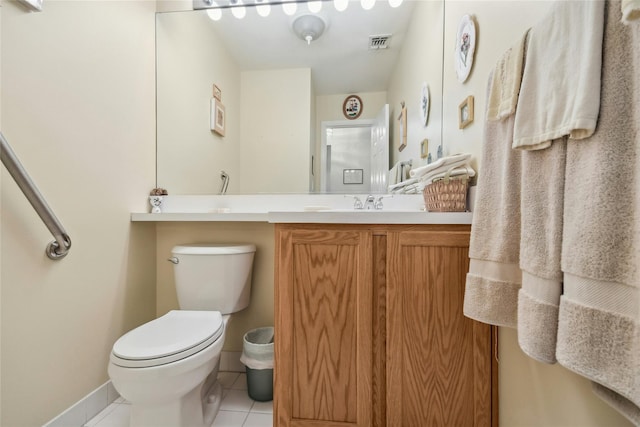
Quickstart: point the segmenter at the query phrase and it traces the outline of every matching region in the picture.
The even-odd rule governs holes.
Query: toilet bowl
[[[222,389],[217,380],[221,352],[224,342],[226,325],[231,313],[244,309],[249,303],[247,290],[251,282],[251,270],[255,245],[204,245],[178,245],[172,250],[176,285],[179,290],[181,310],[174,310],[123,335],[113,346],[108,367],[108,373],[116,390],[131,403],[130,427],[210,427],[218,411],[222,397]]]
[[[187,426],[202,427],[211,425],[219,407],[221,399],[221,387],[214,387],[225,334],[225,324],[219,312],[197,311],[171,311],[165,315],[126,334],[117,341],[111,354],[108,372],[114,386],[124,398],[132,403],[130,426]]]

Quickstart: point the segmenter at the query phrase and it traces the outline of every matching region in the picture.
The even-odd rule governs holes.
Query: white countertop
[[[403,195],[385,196],[383,210],[353,210],[353,196],[335,195],[271,195],[181,196],[164,196],[162,213],[131,213],[131,221],[163,222],[167,221],[182,222],[257,222],[280,223],[340,223],[363,224],[471,224],[472,212],[440,213],[424,211],[424,202],[421,195]],[[367,195],[357,195],[362,201]]]

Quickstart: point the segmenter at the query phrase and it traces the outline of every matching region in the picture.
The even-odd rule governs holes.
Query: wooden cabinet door
[[[276,229],[276,268],[275,301],[276,309],[274,417],[276,427],[300,427],[309,426],[322,427],[370,426],[372,413],[371,386],[372,364],[371,360],[372,346],[371,232],[338,227],[309,228],[278,225]]]
[[[469,231],[400,231],[387,234],[387,408],[387,427],[491,426],[491,326],[470,320],[463,315],[464,286],[468,263]]]

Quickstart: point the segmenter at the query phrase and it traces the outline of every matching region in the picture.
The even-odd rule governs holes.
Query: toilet
[[[108,373],[115,388],[131,404],[130,427],[170,426],[175,427],[208,427],[213,423],[221,402],[222,390],[217,378],[221,352],[225,337],[225,328],[230,315],[247,307],[250,299],[253,260],[256,247],[251,244],[185,244],[174,246],[170,260],[173,265],[179,308],[134,329],[117,340],[111,352]]]

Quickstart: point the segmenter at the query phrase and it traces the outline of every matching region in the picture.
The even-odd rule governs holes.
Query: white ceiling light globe
[[[236,6],[231,8],[231,11],[234,17],[238,19],[243,19],[246,15],[246,10],[245,6]],[[239,0],[238,4],[242,4]]]
[[[392,8],[396,8],[400,6],[403,2],[403,0],[389,0],[389,4]]]
[[[312,1],[308,1],[307,4],[309,11],[313,13],[319,13],[322,7],[322,1],[320,0],[314,0]]]
[[[364,10],[369,10],[373,8],[375,4],[375,0],[361,0],[361,5]]]
[[[334,0],[334,5],[336,10],[340,12],[345,11],[348,6],[349,0]]]
[[[256,6],[256,10],[258,14],[262,17],[268,17],[271,11],[271,6],[265,2],[263,4],[259,4]]]
[[[283,10],[286,15],[291,16],[295,14],[297,10],[297,4],[295,0],[288,0],[282,3]]]
[[[211,20],[215,21],[219,21],[220,20],[222,16],[222,12],[221,9],[216,9],[218,8],[214,9],[207,9],[207,14]]]

